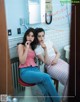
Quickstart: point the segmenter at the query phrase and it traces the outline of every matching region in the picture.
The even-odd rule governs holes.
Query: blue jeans
[[[55,88],[53,83],[52,82],[51,77],[47,74],[43,72],[40,71],[38,67],[34,67],[30,66],[31,67],[24,68],[20,68],[20,77],[24,82],[29,83],[33,83],[37,84],[43,93],[46,97],[46,101],[47,100],[49,100],[45,102],[60,102],[60,97],[59,97],[57,92]],[[49,97],[46,96],[51,96]]]

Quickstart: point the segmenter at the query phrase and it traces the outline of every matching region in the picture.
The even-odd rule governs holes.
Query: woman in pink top
[[[18,45],[18,54],[20,63],[19,67],[20,73],[20,78],[25,82],[31,84],[37,84],[41,90],[44,95],[46,96],[45,98],[45,102],[60,102],[60,97],[59,97],[57,92],[55,88],[53,83],[52,82],[51,78],[48,74],[41,72],[39,68],[36,64],[34,58],[35,58],[35,54],[34,49],[35,49],[34,34],[34,30],[33,28],[29,28],[25,33],[23,40],[23,43]],[[46,97],[49,96],[51,97]]]

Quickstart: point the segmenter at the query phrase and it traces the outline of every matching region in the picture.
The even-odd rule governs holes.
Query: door
[[[11,71],[10,60],[9,56],[8,41],[8,36],[7,32],[6,25],[5,13],[4,0],[0,0],[0,94],[8,94],[12,95],[13,93],[13,89],[12,80]]]

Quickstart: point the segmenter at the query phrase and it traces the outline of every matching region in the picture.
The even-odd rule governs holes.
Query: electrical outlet
[[[11,36],[12,34],[12,33],[11,29],[8,29],[8,36]]]
[[[21,28],[17,28],[17,34],[21,34]]]

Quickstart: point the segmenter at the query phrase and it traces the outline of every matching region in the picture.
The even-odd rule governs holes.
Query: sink
[[[69,57],[70,49],[70,45],[68,45],[64,47],[65,55],[66,60],[67,58],[67,61],[69,61]]]

